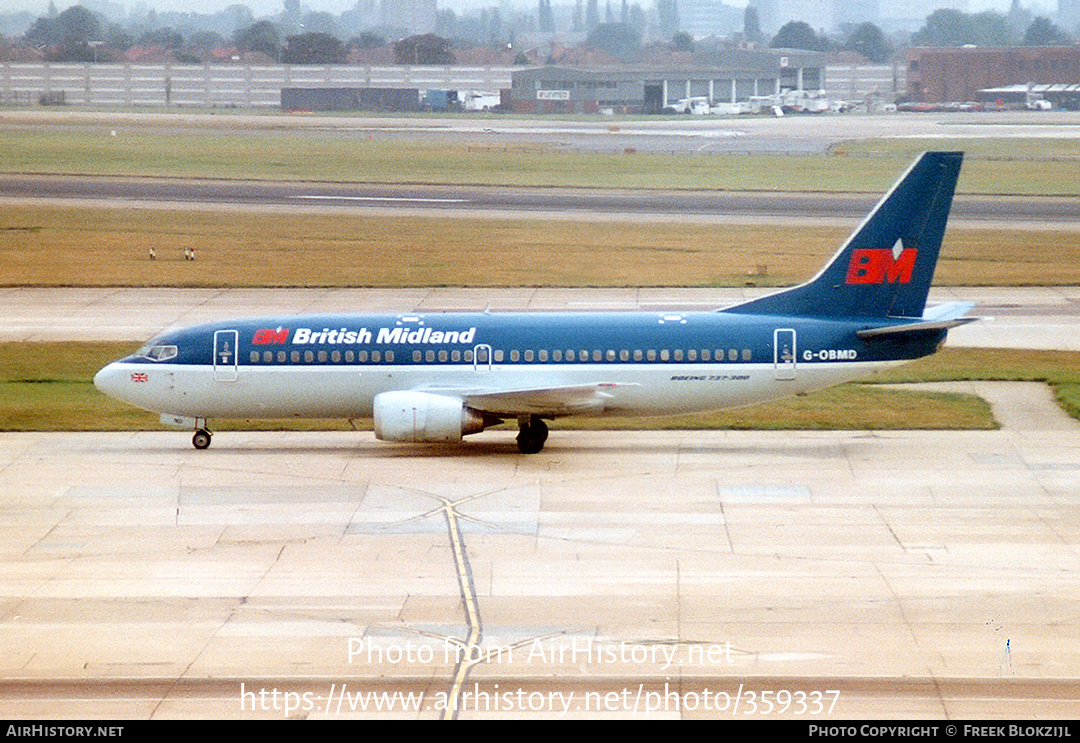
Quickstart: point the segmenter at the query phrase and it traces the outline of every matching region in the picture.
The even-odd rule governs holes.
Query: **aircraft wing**
[[[601,382],[590,384],[498,390],[485,389],[461,390],[446,390],[424,389],[428,392],[458,395],[469,408],[497,416],[509,417],[521,415],[535,415],[549,417],[586,414],[602,412],[606,404],[612,397],[611,391],[617,387],[638,386],[633,384]]]

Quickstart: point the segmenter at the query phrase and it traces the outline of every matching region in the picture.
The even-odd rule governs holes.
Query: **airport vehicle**
[[[720,310],[690,312],[474,313],[290,316],[216,322],[160,335],[132,355],[105,366],[93,380],[103,393],[160,414],[163,422],[195,430],[193,445],[204,450],[212,440],[206,421],[217,418],[373,418],[376,438],[389,441],[454,442],[509,419],[518,420],[518,446],[523,453],[540,452],[548,436],[547,420],[563,416],[665,414],[743,406],[805,392],[866,376],[881,368],[934,353],[950,329],[968,321],[969,303],[925,308],[963,154],[933,151],[920,156],[816,277],[803,284]]]

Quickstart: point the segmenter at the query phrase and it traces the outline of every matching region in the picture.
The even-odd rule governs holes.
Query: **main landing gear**
[[[537,415],[519,416],[519,433],[516,440],[521,453],[532,454],[541,452],[548,437],[548,428],[545,422]]]
[[[211,445],[212,435],[207,429],[203,428],[196,431],[192,439],[193,446],[198,450],[202,450],[206,449]]]

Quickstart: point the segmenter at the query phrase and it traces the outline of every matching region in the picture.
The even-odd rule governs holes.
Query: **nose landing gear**
[[[206,449],[211,445],[212,435],[207,429],[203,428],[196,431],[192,439],[193,446],[198,450]]]

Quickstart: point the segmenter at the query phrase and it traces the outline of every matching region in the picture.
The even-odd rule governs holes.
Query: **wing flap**
[[[462,396],[466,405],[474,410],[507,417],[530,414],[548,417],[600,413],[612,397],[612,390],[617,387],[638,386],[636,385],[605,382],[579,385],[469,392]]]

